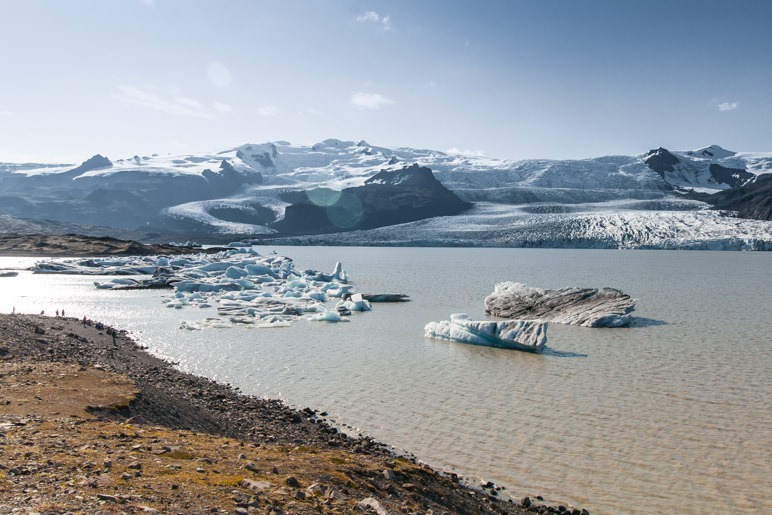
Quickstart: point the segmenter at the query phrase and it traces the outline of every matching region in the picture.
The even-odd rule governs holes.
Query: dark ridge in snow
[[[396,186],[400,185],[408,187],[435,187],[440,184],[434,176],[432,172],[429,168],[421,167],[418,165],[413,165],[396,171],[383,170],[365,181],[365,185],[372,184],[379,184]]]
[[[761,176],[754,182],[745,184],[739,187],[723,191],[713,195],[707,200],[718,209],[736,211],[740,217],[764,220],[772,220],[772,175]]]
[[[257,163],[265,169],[275,169],[276,166],[273,160],[278,157],[278,152],[275,144],[270,144],[271,152],[265,151],[261,153],[254,151],[252,146],[250,144],[244,149],[254,153],[246,154],[240,150],[237,151],[237,158],[245,161],[250,159]]]
[[[756,175],[748,172],[744,169],[728,168],[716,163],[711,163],[709,169],[711,176],[716,183],[729,185],[732,188],[738,187],[748,183],[755,179]]]
[[[679,159],[663,147],[661,147],[649,151],[643,161],[654,171],[663,178],[665,178],[665,173],[674,171],[674,165],[679,164]]]

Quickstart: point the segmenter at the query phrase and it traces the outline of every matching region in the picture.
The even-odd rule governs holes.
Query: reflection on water
[[[373,312],[353,315],[351,323],[331,325],[301,321],[286,329],[178,330],[179,321],[213,315],[213,310],[174,310],[161,307],[160,292],[115,292],[93,289],[93,278],[20,274],[18,278],[0,279],[0,311],[52,312],[63,307],[74,316],[87,316],[130,329],[153,352],[180,362],[182,368],[239,386],[247,393],[283,398],[291,404],[325,410],[335,419],[449,471],[506,485],[514,495],[535,495],[580,505],[595,513],[658,512],[762,512],[772,510],[772,391],[771,312],[772,254],[702,252],[478,249],[276,248],[303,268],[329,270],[340,259],[361,292],[408,293],[413,301],[402,304],[376,304]],[[498,281],[517,281],[540,287],[587,286],[619,288],[637,299],[638,324],[630,329],[591,329],[550,324],[548,350],[540,355],[423,339],[423,325],[461,311],[484,319],[482,300]]]

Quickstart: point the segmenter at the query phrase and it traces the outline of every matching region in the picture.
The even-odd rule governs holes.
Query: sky
[[[368,142],[376,146],[424,148],[505,159],[584,158],[615,154],[634,155],[661,146],[675,150],[697,149],[714,143],[735,151],[772,151],[772,0],[386,0],[0,0],[0,162],[80,162],[99,152],[112,159],[154,154],[200,153],[277,140],[309,145],[328,138]]]

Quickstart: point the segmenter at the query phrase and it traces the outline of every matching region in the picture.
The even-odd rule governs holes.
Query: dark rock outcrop
[[[644,161],[650,168],[663,178],[665,178],[665,173],[674,171],[674,165],[679,164],[679,159],[663,147],[661,147],[649,151]]]
[[[772,220],[772,175],[762,175],[754,182],[714,194],[705,199],[716,208],[723,210],[736,211],[739,217],[763,220]]]
[[[364,186],[345,189],[339,192],[327,189],[316,189],[305,192],[293,192],[282,196],[283,200],[293,203],[285,209],[285,217],[271,226],[282,234],[314,234],[373,228],[399,224],[433,217],[455,215],[468,209],[471,205],[461,200],[438,181],[429,168],[413,165],[396,171],[381,171],[366,181]]]
[[[712,163],[709,168],[712,180],[719,184],[726,184],[733,188],[746,184],[754,179],[756,175],[745,170],[725,167],[716,163]]]

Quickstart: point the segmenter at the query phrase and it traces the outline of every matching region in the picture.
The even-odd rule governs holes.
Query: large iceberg
[[[622,291],[611,288],[584,288],[572,287],[557,289],[547,289],[537,288],[514,282],[503,282],[495,284],[495,291],[484,299],[486,313],[503,318],[522,319],[533,319],[589,327],[619,327],[629,325],[633,318],[632,313],[636,301]]]
[[[547,329],[546,323],[540,321],[526,320],[492,321],[472,321],[467,313],[460,314],[452,314],[450,320],[428,323],[425,327],[425,336],[431,338],[462,343],[534,352],[538,352],[545,346],[547,339],[546,333]]]

